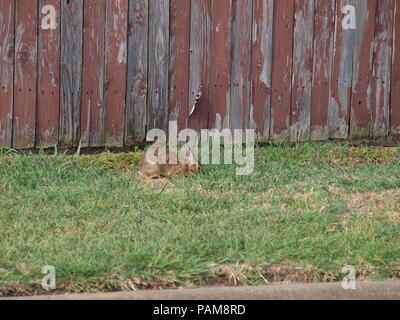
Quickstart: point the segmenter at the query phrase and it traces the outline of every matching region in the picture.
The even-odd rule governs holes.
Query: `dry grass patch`
[[[396,189],[394,190],[389,190],[381,192],[370,192],[347,195],[345,197],[346,202],[349,210],[363,212],[371,215],[375,214],[387,217],[390,221],[395,222],[400,222],[400,189]]]

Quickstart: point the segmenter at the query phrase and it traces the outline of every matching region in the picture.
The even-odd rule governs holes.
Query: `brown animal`
[[[157,163],[153,164],[148,161],[147,152],[143,154],[139,162],[139,174],[147,180],[151,180],[155,178],[159,178],[176,177],[182,175],[186,177],[191,175],[193,173],[202,173],[202,166],[194,157],[190,150],[187,154],[187,159],[173,153],[167,151],[166,156],[166,164],[161,164]],[[170,158],[177,159],[178,164],[170,164]],[[156,151],[154,156],[158,156],[158,151]]]

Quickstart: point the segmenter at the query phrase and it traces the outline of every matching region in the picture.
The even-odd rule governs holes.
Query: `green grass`
[[[112,288],[128,288],[129,279],[148,281],[168,281],[188,284],[216,276],[215,268],[231,270],[239,283],[255,284],[264,282],[263,269],[273,265],[301,268],[321,280],[340,277],[342,266],[354,265],[360,277],[377,278],[400,277],[400,148],[354,148],[333,144],[306,143],[293,146],[286,145],[256,148],[256,164],[254,175],[241,177],[235,175],[235,167],[226,165],[205,166],[205,174],[175,181],[161,180],[148,183],[140,180],[136,175],[139,153],[117,154],[108,153],[92,156],[40,155],[23,155],[7,150],[0,152],[0,287],[5,288],[23,284],[37,284],[43,276],[40,271],[44,265],[56,266],[58,284],[66,283],[67,290],[80,291],[95,287],[106,290],[111,287],[101,285],[102,281],[113,281]]]

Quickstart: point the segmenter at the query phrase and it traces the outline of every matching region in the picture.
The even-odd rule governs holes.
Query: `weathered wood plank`
[[[232,0],[211,0],[211,57],[212,59],[210,67],[210,84],[209,101],[210,105],[209,122],[209,126],[220,130],[229,127],[230,103],[230,89],[231,49],[231,32]]]
[[[16,47],[15,56],[14,110],[13,129],[13,148],[33,148],[35,144],[36,109],[37,97],[37,24],[38,0],[21,0],[16,2],[16,36],[15,43]]]
[[[374,51],[373,42],[375,30],[375,19],[377,0],[357,0],[356,6],[357,20],[357,27],[355,37],[355,47],[353,67],[353,73],[351,119],[350,131],[351,137],[368,137],[370,133],[372,104],[371,106],[371,90],[373,75],[373,57]]]
[[[196,108],[190,116],[188,120],[188,127],[197,130],[208,128],[208,117],[210,105],[209,87],[210,87],[211,35],[211,0],[191,0],[191,24],[190,47],[190,63],[189,92],[190,96],[189,101],[189,107],[193,106],[199,87],[202,87],[202,96]]]
[[[169,109],[169,121],[178,121],[178,126],[181,130],[186,127],[189,113],[189,73],[188,71],[190,67],[190,34],[191,10],[190,1],[186,0],[171,0],[170,9],[170,86]]]
[[[392,57],[393,35],[394,11],[395,0],[388,0],[384,1],[378,1],[376,25],[375,37],[374,44],[375,48],[374,61],[374,76],[375,76],[372,87],[372,126],[371,133],[374,137],[385,136],[389,133],[390,121],[390,97],[391,79]]]
[[[15,0],[2,0],[0,3],[0,148],[8,148],[12,146],[12,130],[13,108],[14,75],[14,60],[15,52],[14,41],[15,19]]]
[[[123,146],[124,136],[124,121],[125,113],[127,70],[127,36],[128,14],[128,0],[116,0],[112,1],[106,1],[107,9],[106,22],[106,53],[105,70],[106,74],[105,91],[105,103],[106,107],[105,114],[105,139],[104,144],[107,146]]]
[[[315,0],[310,0],[306,1],[302,0],[295,0],[295,7],[294,42],[293,62],[292,85],[291,120],[290,140],[296,142],[309,140],[310,136],[311,116],[311,104],[312,84],[313,64],[314,20]]]
[[[294,15],[294,10],[295,4],[294,0],[289,0],[285,1],[275,1],[273,55],[272,79],[271,132],[271,139],[277,142],[290,139],[290,112],[292,85],[291,87],[292,73],[293,47]]]
[[[84,21],[83,59],[82,107],[81,116],[81,143],[84,148],[90,146],[95,147],[102,146],[104,142],[104,133],[105,105],[104,101],[105,63],[105,33],[106,9],[106,0],[85,0]]]
[[[148,105],[149,109],[148,118],[148,129],[158,128],[166,131],[168,127],[169,80],[169,0],[158,0],[156,1],[149,1],[149,48],[152,48],[149,51],[148,98]]]
[[[273,24],[274,10],[274,0],[254,0],[253,7],[253,21],[252,48],[252,65],[251,69],[252,85],[252,99],[250,111],[249,111],[247,128],[257,129],[256,130],[259,141],[268,141],[270,134],[271,108],[272,64]]]
[[[146,136],[147,108],[148,74],[148,30],[149,26],[148,5],[148,0],[129,0],[129,7],[128,42],[128,58],[126,110],[125,129],[125,145],[132,145],[135,143],[144,141]]]
[[[229,127],[232,129],[241,129],[250,127],[250,113],[251,91],[251,73],[252,51],[252,22],[253,0],[233,0],[233,5],[232,10],[233,14],[232,29],[232,50],[231,77],[230,94]]]
[[[315,9],[314,42],[313,82],[312,83],[311,122],[311,140],[327,140],[329,137],[328,122],[328,114],[332,76],[333,52],[336,13],[335,12],[336,0],[316,0]]]
[[[83,24],[83,0],[61,0],[61,89],[59,142],[62,147],[73,147],[79,145],[80,135],[80,123],[81,101],[82,78]]]
[[[400,2],[396,0],[395,7],[395,14],[394,33],[393,40],[394,38],[393,51],[392,76],[391,101],[391,130],[393,134],[400,135],[400,83],[400,22]]]
[[[343,29],[342,24],[342,20],[344,16],[341,9],[346,5],[351,5],[355,6],[356,0],[337,0],[336,16],[335,45],[333,64],[333,73],[330,103],[328,115],[329,131],[329,137],[333,139],[346,139],[349,133],[349,129],[352,85],[354,48],[355,44],[355,29]]]
[[[42,8],[49,4],[55,8],[56,20],[56,29],[43,29],[39,24],[38,53],[38,93],[36,137],[36,148],[48,148],[58,145],[59,117],[60,91],[60,59],[61,55],[60,38],[60,0],[39,0],[39,11],[40,15],[39,23],[50,12],[41,12]]]

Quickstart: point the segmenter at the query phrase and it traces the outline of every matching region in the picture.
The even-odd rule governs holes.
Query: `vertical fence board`
[[[84,148],[89,146],[96,147],[103,145],[104,140],[104,121],[105,113],[104,92],[105,70],[104,72],[105,56],[105,26],[106,0],[86,0],[84,14],[83,62],[82,104],[81,119],[81,143]]]
[[[211,0],[191,0],[191,23],[190,46],[190,64],[189,87],[189,92],[190,96],[189,101],[190,113],[188,120],[188,127],[197,130],[203,129],[208,127],[208,118],[210,102],[209,92],[210,82],[210,71],[211,55],[210,51],[211,45]],[[195,110],[191,110],[200,87],[202,87],[202,96]]]
[[[186,0],[171,0],[170,9],[170,76],[169,119],[172,121],[178,121],[178,127],[181,129],[185,128],[189,113],[189,73],[188,71],[190,67],[190,30],[191,8],[190,1]]]
[[[106,22],[106,53],[105,70],[106,74],[105,89],[105,103],[106,107],[105,114],[105,139],[104,144],[107,146],[123,146],[124,134],[124,122],[126,95],[127,37],[128,15],[128,0],[115,0],[113,1],[106,1],[107,9]]]
[[[80,124],[82,76],[83,26],[83,0],[61,0],[61,79],[61,89],[59,143],[64,147],[72,147],[78,145],[80,137]]]
[[[230,96],[230,101],[229,127],[232,129],[238,129],[249,128],[250,124],[250,110],[251,88],[251,72],[252,50],[252,22],[253,0],[233,0],[233,4],[232,9],[233,13],[232,28],[232,54]]]
[[[148,30],[149,26],[148,5],[148,0],[129,0],[128,46],[127,90],[126,107],[125,132],[125,144],[130,145],[136,142],[144,142],[146,135],[147,102],[148,74]]]
[[[33,148],[35,144],[36,109],[37,97],[37,18],[38,0],[22,0],[16,2],[16,35],[15,44],[16,48],[15,67],[14,104],[13,139],[13,148]]]
[[[343,15],[342,14],[342,8],[346,5],[351,5],[355,6],[355,0],[337,0],[336,17],[335,46],[334,52],[332,85],[328,119],[330,138],[337,139],[347,139],[349,132],[349,119],[351,103],[352,82],[353,70],[353,63],[355,40],[355,29],[343,29],[342,24]]]
[[[396,0],[395,7],[395,12],[394,33],[393,40],[394,38],[393,51],[392,76],[391,99],[391,123],[392,133],[396,134],[400,134],[400,78],[400,15],[400,2]]]
[[[0,148],[12,147],[12,126],[13,112],[14,68],[14,59],[15,53],[14,41],[15,5],[14,0],[2,0],[0,3]]]
[[[390,119],[390,97],[391,77],[393,34],[394,10],[395,0],[386,0],[384,1],[378,1],[375,38],[374,71],[375,78],[373,82],[372,91],[372,104],[373,108],[372,117],[372,135],[376,137],[387,135],[389,131]]]
[[[291,129],[290,135],[292,141],[307,141],[310,137],[311,113],[312,76],[313,72],[314,19],[315,1],[311,0],[306,1],[302,0],[295,0],[294,44],[292,86],[291,121]]]
[[[328,122],[328,113],[332,75],[333,49],[335,26],[335,16],[336,0],[316,0],[315,7],[314,46],[313,78],[312,85],[311,120],[311,140],[327,140],[329,137]]]
[[[39,15],[40,13],[39,26],[38,57],[38,93],[36,137],[36,147],[42,148],[46,148],[58,145],[59,116],[60,94],[60,59],[61,55],[60,38],[60,0],[39,0]],[[47,14],[40,11],[46,5],[53,5],[56,11],[56,29],[42,29],[40,24],[41,20]]]
[[[285,1],[275,1],[274,26],[273,56],[272,79],[271,131],[271,138],[275,141],[289,140],[290,135],[290,117],[291,95],[292,90],[291,86],[292,72],[293,48],[294,2],[294,0],[289,0]]]
[[[229,127],[230,93],[230,79],[231,57],[231,28],[232,6],[232,0],[212,0],[211,7],[211,52],[212,62],[210,68],[210,93],[209,101],[210,105],[209,124],[211,128],[221,129]]]
[[[355,47],[353,67],[353,84],[352,101],[350,125],[350,133],[352,137],[368,137],[370,134],[371,108],[371,91],[373,72],[373,52],[374,50],[373,43],[375,28],[375,17],[377,0],[357,0],[356,13],[357,11],[357,26],[355,38]]]
[[[252,85],[252,95],[251,106],[249,114],[249,123],[248,128],[256,129],[257,134],[259,141],[268,141],[270,133],[271,109],[272,61],[273,27],[274,7],[274,0],[254,0],[253,7],[253,21],[252,48],[252,65],[251,69]]]
[[[148,95],[149,106],[148,125],[149,129],[158,128],[166,131],[168,127],[168,113],[169,91],[169,0],[153,0],[149,2],[149,49],[149,65],[148,84],[149,88]]]

